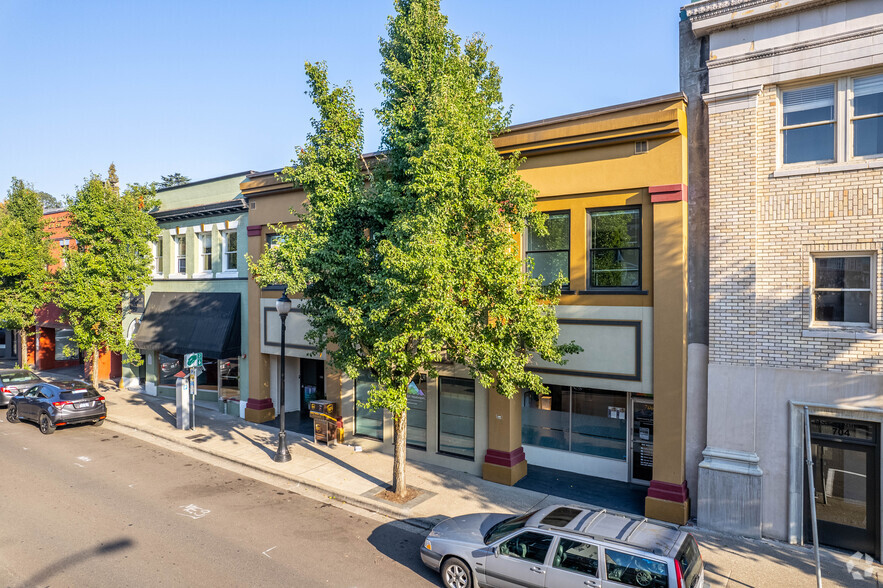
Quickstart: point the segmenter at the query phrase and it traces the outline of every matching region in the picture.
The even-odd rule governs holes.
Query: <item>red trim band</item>
[[[679,503],[683,503],[687,502],[689,494],[686,480],[681,484],[668,483],[656,480],[652,480],[648,492],[648,497]]]
[[[485,458],[485,463],[501,466],[508,467],[510,468],[526,460],[525,453],[521,446],[510,452],[488,449]]]
[[[673,184],[671,185],[650,186],[649,190],[652,203],[687,201],[687,186],[684,184]]]
[[[252,236],[260,236],[262,231],[263,225],[253,225],[247,227],[247,236],[251,237]]]
[[[273,408],[273,403],[271,398],[263,398],[259,399],[250,397],[247,401],[246,406],[247,409],[257,410],[259,411]]]

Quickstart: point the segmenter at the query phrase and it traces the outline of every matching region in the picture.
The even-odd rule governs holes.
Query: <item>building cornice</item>
[[[827,4],[845,1],[842,0],[705,0],[686,5],[682,9],[683,17],[691,22],[694,34],[698,37],[707,35],[716,31],[735,27],[758,20],[767,20],[774,17],[798,11],[806,10]]]

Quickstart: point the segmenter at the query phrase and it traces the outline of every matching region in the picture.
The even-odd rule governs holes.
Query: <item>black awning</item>
[[[205,357],[218,359],[234,357],[241,354],[240,293],[194,293],[154,292],[150,296],[138,330],[134,338],[134,345],[141,350],[152,350],[172,354],[203,353]]]

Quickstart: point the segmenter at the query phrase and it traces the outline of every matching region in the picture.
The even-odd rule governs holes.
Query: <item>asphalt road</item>
[[[383,523],[278,488],[101,427],[84,426],[59,429],[54,435],[44,436],[32,423],[9,424],[0,408],[0,496],[4,497],[0,525],[0,586],[278,586],[308,587],[317,586],[440,586],[437,576],[422,565],[418,552],[422,536],[400,523]]]

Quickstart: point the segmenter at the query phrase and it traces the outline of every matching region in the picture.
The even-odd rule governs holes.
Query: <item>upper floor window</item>
[[[153,244],[154,256],[154,273],[158,275],[162,275],[163,271],[163,241],[161,237]]]
[[[783,164],[806,162],[831,161],[835,159],[835,84],[822,85],[782,92],[782,106]]]
[[[871,76],[844,78],[824,84],[781,91],[782,117],[780,121],[781,129],[781,160],[784,165],[807,163],[841,162],[856,159],[883,157],[883,74]]]
[[[853,85],[852,117],[853,137],[853,155],[857,157],[878,156],[883,154],[883,74],[869,77],[855,79]]]
[[[639,288],[641,283],[640,275],[641,267],[641,211],[638,207],[627,209],[603,210],[589,211],[589,267],[588,288]]]
[[[223,260],[223,271],[234,271],[238,268],[237,261],[237,234],[236,230],[222,232]]]
[[[813,256],[812,297],[812,320],[814,324],[828,326],[858,326],[869,327],[872,323],[874,268],[873,257],[869,254],[827,254]]]
[[[186,273],[186,235],[178,235],[173,238],[175,249],[175,258],[176,262],[175,267],[176,273],[181,274]]]
[[[212,272],[212,234],[210,233],[203,233],[199,235],[200,253],[200,271],[205,272]]]
[[[544,236],[539,236],[533,228],[528,227],[527,236],[526,256],[533,260],[533,277],[543,277],[543,284],[549,284],[557,279],[560,274],[569,281],[570,245],[570,212],[553,212],[547,213],[546,226],[548,234]],[[569,288],[569,283],[564,285]]]

